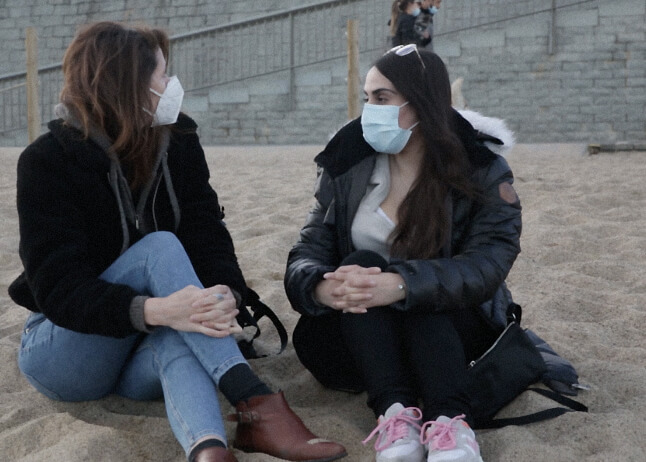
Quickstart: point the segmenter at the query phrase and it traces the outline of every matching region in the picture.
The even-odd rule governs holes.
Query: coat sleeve
[[[92,265],[88,256],[91,248],[86,230],[86,216],[79,203],[81,194],[75,184],[77,176],[63,159],[58,144],[47,135],[26,149],[20,156],[17,172],[17,206],[20,230],[19,252],[25,269],[25,279],[32,295],[34,306],[28,308],[41,312],[57,325],[79,332],[118,337],[123,337],[137,332],[130,319],[129,311],[132,300],[139,294],[127,286],[109,283],[99,279],[99,270]]]
[[[468,307],[476,307],[491,299],[503,283],[520,251],[521,213],[520,203],[512,187],[513,176],[505,160],[500,157],[475,175],[476,182],[482,186],[484,199],[471,205],[471,211],[454,211],[454,215],[458,212],[468,223],[463,224],[464,234],[453,241],[452,257],[426,260],[408,260],[391,265],[388,270],[399,273],[405,281],[407,292],[406,301],[396,305],[396,309],[405,310],[430,309],[436,311]]]
[[[197,134],[193,133],[181,137],[175,144],[175,155],[169,155],[170,172],[179,170],[178,181],[174,179],[181,215],[177,236],[184,246],[199,279],[205,287],[221,284],[228,286],[244,298],[246,291],[246,284],[236,256],[232,238],[225,224],[217,193],[210,184],[210,172]]]
[[[324,273],[335,270],[338,266],[340,259],[337,250],[337,242],[334,218],[334,207],[332,181],[325,171],[321,170],[318,177],[315,196],[316,202],[307,217],[304,225],[301,230],[299,239],[289,253],[284,281],[287,296],[293,308],[302,314],[315,315],[321,315],[334,311],[329,307],[318,303],[313,296],[315,287],[322,279]]]

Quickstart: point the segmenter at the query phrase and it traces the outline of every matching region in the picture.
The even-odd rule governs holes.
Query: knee
[[[365,268],[374,267],[378,267],[385,271],[389,263],[380,255],[375,252],[368,250],[358,250],[345,257],[341,264],[342,266],[355,264]]]
[[[144,236],[136,245],[141,245],[145,249],[145,253],[155,261],[164,261],[179,262],[189,258],[188,257],[183,245],[175,234],[167,231],[157,231]]]
[[[188,347],[179,334],[179,332],[169,327],[161,326],[152,331],[152,333],[146,336],[139,349],[149,348],[153,355],[157,356],[159,351],[177,351]]]
[[[146,235],[139,241],[142,245],[146,245],[150,250],[152,252],[156,253],[168,251],[170,249],[183,249],[183,246],[175,234],[167,231],[156,231]]]

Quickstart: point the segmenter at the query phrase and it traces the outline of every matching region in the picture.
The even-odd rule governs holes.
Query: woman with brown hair
[[[470,426],[473,422],[469,398],[466,394],[468,361],[476,358],[490,346],[506,323],[506,309],[514,303],[504,281],[520,249],[521,209],[512,185],[513,176],[505,160],[486,146],[480,133],[452,107],[447,69],[439,57],[412,44],[395,48],[376,61],[366,76],[364,88],[366,100],[362,116],[343,127],[316,158],[319,169],[314,206],[288,258],[285,280],[286,293],[294,309],[302,314],[293,333],[293,344],[300,360],[322,384],[334,389],[367,393],[368,403],[379,423],[370,436],[376,436],[376,462],[482,462],[478,445]]]
[[[20,229],[20,254],[25,271],[9,288],[14,301],[32,311],[25,325],[19,355],[19,368],[36,390],[57,401],[97,400],[111,393],[137,400],[164,399],[171,428],[190,461],[236,461],[227,446],[226,433],[218,401],[217,390],[237,409],[235,447],[247,452],[262,452],[288,460],[332,461],[346,455],[343,446],[316,438],[290,409],[281,393],[274,393],[251,370],[232,335],[241,330],[237,321],[246,287],[215,191],[209,185],[209,171],[193,120],[179,112],[184,92],[178,79],[165,74],[170,42],[162,30],[126,27],[118,23],[100,22],[81,29],[69,47],[63,61],[64,85],[57,113],[60,118],[49,123],[47,132],[24,150],[18,162],[17,201]]]

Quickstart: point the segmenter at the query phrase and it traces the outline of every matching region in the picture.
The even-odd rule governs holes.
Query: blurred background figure
[[[398,19],[400,14],[399,6],[400,0],[393,0],[391,7],[390,18],[387,23],[389,27],[389,32],[388,43],[391,44],[396,34],[397,26]]]
[[[418,38],[416,44],[420,47],[433,51],[433,46],[432,42],[433,34],[433,17],[438,11],[442,0],[423,0],[418,3],[420,7],[420,13],[416,18],[414,28]]]
[[[392,39],[392,46],[404,45],[413,43],[418,45],[419,37],[415,29],[416,20],[421,14],[420,4],[413,0],[399,0],[398,5],[399,12],[400,12],[396,22],[395,32]]]

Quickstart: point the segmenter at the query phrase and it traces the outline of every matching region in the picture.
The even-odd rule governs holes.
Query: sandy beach
[[[538,424],[477,432],[485,462],[567,462],[571,461],[638,462],[646,461],[646,335],[646,174],[646,152],[621,152],[586,155],[584,145],[520,145],[507,157],[516,177],[515,185],[523,207],[522,251],[508,279],[509,287],[524,311],[523,323],[549,342],[561,355],[573,361],[582,382],[592,388],[578,397],[591,409],[589,413],[572,413]],[[20,374],[16,361],[22,325],[29,312],[10,301],[6,288],[22,269],[18,254],[18,225],[15,207],[15,168],[20,149],[4,148],[0,150],[0,439],[0,462],[87,461],[134,462],[157,461],[182,462],[185,458],[168,425],[162,402],[135,402],[114,396],[95,402],[73,403],[53,402],[36,392]],[[283,292],[283,276],[287,255],[312,204],[316,170],[313,159],[322,146],[207,147],[213,185],[219,195],[246,280],[278,314],[291,334],[297,319]],[[343,443],[349,452],[346,462],[374,462],[374,449],[360,444],[376,424],[362,394],[352,395],[323,389],[300,364],[290,343],[283,355],[251,361],[252,366],[275,390],[282,389],[293,408],[315,433]],[[550,407],[554,403],[532,393],[525,393],[504,410],[504,415],[518,415]],[[275,350],[279,343],[270,324],[263,323],[262,349]],[[235,452],[240,462],[279,460],[268,456]],[[233,439],[234,424],[228,423],[229,438]],[[232,408],[221,399],[225,414]]]

